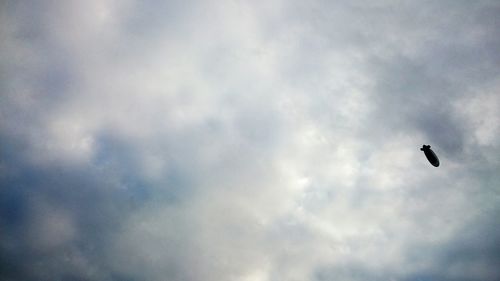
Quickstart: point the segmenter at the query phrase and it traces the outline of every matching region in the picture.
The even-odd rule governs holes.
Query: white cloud
[[[458,3],[379,3],[373,4],[281,1],[263,2],[225,1],[148,1],[118,1],[7,3],[1,17],[2,51],[2,83],[0,133],[3,154],[0,196],[12,204],[0,209],[3,241],[17,241],[20,251],[0,242],[0,262],[5,256],[15,265],[9,274],[12,279],[43,280],[78,277],[90,280],[330,280],[403,280],[459,278],[462,268],[470,269],[469,279],[492,280],[500,274],[492,265],[498,258],[498,231],[490,227],[498,201],[495,183],[498,148],[498,102],[495,76],[498,41],[487,39],[496,35],[494,15],[487,12],[496,5],[485,2],[464,6]],[[431,167],[418,147],[428,142],[441,158],[441,168]],[[465,228],[485,229],[491,239],[483,243],[479,232],[462,233]],[[467,246],[475,253],[483,247],[491,247],[479,260],[467,254]],[[39,235],[17,237],[19,229],[28,229]],[[43,205],[26,199],[33,195],[43,198]],[[32,267],[20,265],[23,258],[38,264]],[[42,250],[50,255],[45,262],[39,258]]]

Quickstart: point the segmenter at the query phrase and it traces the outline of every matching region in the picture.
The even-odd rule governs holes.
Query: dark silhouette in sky
[[[437,156],[431,148],[431,146],[430,145],[426,145],[424,144],[422,148],[419,149],[422,151],[423,151],[425,155],[428,160],[433,166],[438,167],[440,164],[439,160]]]

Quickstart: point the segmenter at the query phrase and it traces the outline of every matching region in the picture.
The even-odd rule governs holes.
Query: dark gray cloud
[[[441,280],[498,280],[499,276],[498,184],[500,145],[499,51],[498,16],[500,7],[496,1],[460,2],[454,1],[351,3],[280,1],[255,2],[169,1],[105,1],[3,1],[0,10],[0,229],[0,280]],[[430,166],[418,147],[430,143],[443,164],[437,169]]]

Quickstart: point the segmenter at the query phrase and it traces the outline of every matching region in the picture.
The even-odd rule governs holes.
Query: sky
[[[72,280],[267,281],[296,280],[491,281],[500,279],[500,75],[500,1],[421,1],[171,0],[111,0],[65,1],[5,0],[0,2],[0,280]],[[430,165],[419,147],[429,143],[442,162],[438,169]]]

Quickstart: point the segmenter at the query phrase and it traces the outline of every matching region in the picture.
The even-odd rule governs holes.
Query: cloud
[[[1,61],[0,154],[0,266],[4,280],[424,280],[497,280],[500,274],[497,268],[499,232],[494,223],[498,213],[499,123],[498,37],[497,3],[486,1],[470,4],[454,2],[404,3],[379,2],[374,4],[283,1],[262,2],[152,1],[23,2],[5,1],[0,10]],[[418,148],[430,143],[443,164],[437,169],[430,166]]]

